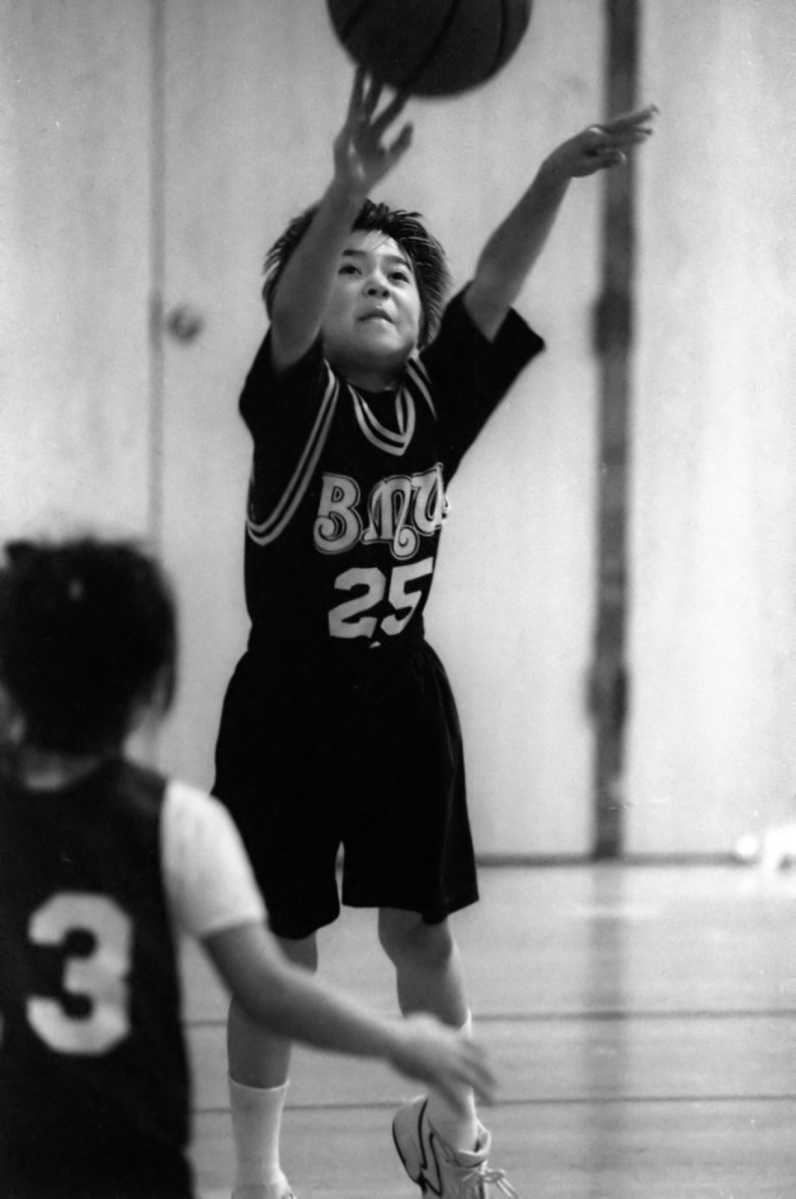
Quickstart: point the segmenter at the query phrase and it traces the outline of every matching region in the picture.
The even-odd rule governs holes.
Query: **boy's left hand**
[[[544,165],[548,170],[567,178],[584,177],[605,169],[625,164],[628,151],[646,141],[652,133],[651,122],[659,110],[654,104],[630,113],[623,114],[603,124],[593,125],[563,143],[549,156]]]

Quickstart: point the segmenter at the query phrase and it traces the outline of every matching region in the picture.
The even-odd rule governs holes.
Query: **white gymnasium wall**
[[[599,184],[592,179],[573,186],[547,247],[517,307],[547,340],[548,348],[523,376],[467,458],[450,491],[451,506],[428,623],[430,634],[449,667],[460,705],[476,841],[481,851],[499,853],[582,853],[592,848],[591,735],[585,703],[593,604],[597,368],[589,346],[591,310],[599,289]],[[602,14],[599,4],[577,2],[536,4],[530,35],[507,70],[489,87],[440,110],[435,123],[417,128],[428,196],[421,204],[431,212],[450,251],[459,282],[465,279],[485,238],[527,186],[544,155],[562,139],[602,115]]]
[[[148,301],[150,280],[149,133],[151,98],[149,6],[120,0],[5,0],[0,6],[0,538],[101,526],[116,533],[147,533],[149,494],[149,374]]]
[[[642,852],[727,851],[739,833],[792,814],[796,787],[796,417],[796,176],[792,159],[796,142],[796,9],[791,0],[650,0],[644,7],[644,90],[662,106],[658,130],[641,167],[641,248],[632,506],[632,608],[630,656],[633,682],[627,781],[628,849]]]

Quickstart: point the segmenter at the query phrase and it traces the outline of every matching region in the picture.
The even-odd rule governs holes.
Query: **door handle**
[[[205,323],[202,313],[190,303],[185,302],[176,305],[170,309],[165,318],[165,326],[170,335],[177,341],[187,345],[193,342],[203,331]]]

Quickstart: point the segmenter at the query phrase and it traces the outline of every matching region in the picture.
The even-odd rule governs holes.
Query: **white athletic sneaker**
[[[479,1123],[479,1149],[470,1153],[455,1150],[441,1138],[428,1119],[427,1110],[428,1097],[422,1096],[400,1107],[393,1121],[393,1137],[398,1154],[411,1180],[419,1186],[422,1194],[435,1196],[439,1199],[497,1199],[501,1196],[511,1199],[519,1199],[519,1195],[509,1182],[502,1170],[490,1169],[487,1164],[491,1143],[491,1134]]]

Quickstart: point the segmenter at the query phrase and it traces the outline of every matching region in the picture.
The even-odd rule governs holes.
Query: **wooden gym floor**
[[[453,918],[466,969],[477,1034],[491,1050],[501,1081],[498,1103],[482,1113],[493,1134],[493,1164],[504,1168],[523,1199],[793,1199],[796,1194],[796,871],[766,878],[743,866],[598,865],[481,869],[481,903]],[[301,1199],[410,1199],[420,1193],[406,1178],[391,1144],[390,1122],[397,1103],[417,1091],[379,1064],[297,1051],[283,1133],[283,1162]],[[194,1155],[201,1199],[228,1199],[232,1172],[224,1057],[224,998],[204,962],[193,949],[186,951],[186,1005],[195,1083]],[[392,973],[376,942],[374,913],[346,909],[337,924],[321,935],[322,975],[386,1013],[394,1010]]]

